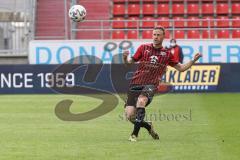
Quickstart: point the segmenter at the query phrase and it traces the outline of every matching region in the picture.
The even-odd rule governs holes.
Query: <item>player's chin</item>
[[[154,44],[157,45],[161,44],[161,42],[159,41],[153,41]]]

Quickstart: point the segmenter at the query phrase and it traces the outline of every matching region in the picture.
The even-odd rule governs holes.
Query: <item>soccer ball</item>
[[[75,22],[80,22],[84,20],[86,16],[86,9],[81,5],[73,5],[69,10],[69,17]]]

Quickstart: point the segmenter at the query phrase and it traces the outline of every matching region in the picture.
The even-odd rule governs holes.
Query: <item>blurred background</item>
[[[201,160],[239,160],[240,112],[240,0],[0,0],[0,138],[0,160],[43,160],[115,159],[126,159]],[[153,121],[155,130],[160,133],[160,141],[153,141],[147,132],[141,131],[138,143],[133,146],[127,141],[132,129],[132,125],[124,119],[124,102],[129,81],[133,71],[122,64],[122,50],[129,49],[131,56],[142,43],[152,43],[152,28],[157,25],[163,25],[166,29],[166,38],[163,44],[180,61],[184,63],[192,59],[195,53],[200,52],[204,56],[186,72],[178,72],[173,68],[168,68],[158,87],[158,92],[147,111],[146,117]],[[86,19],[82,22],[72,22],[68,15],[69,7],[79,3],[87,9]],[[62,110],[61,106],[66,107],[69,111]],[[71,119],[64,118],[60,115],[64,115]],[[56,112],[57,105],[60,112]]]
[[[101,40],[110,39],[114,40],[133,39],[143,40],[147,39],[151,39],[151,29],[156,25],[162,25],[167,29],[166,38],[187,39],[240,39],[240,33],[239,29],[240,25],[240,4],[239,0],[174,0],[103,0],[99,1],[89,0],[9,0],[0,2],[0,31],[1,41],[0,43],[1,55],[18,55],[20,56],[28,54],[28,45],[30,40],[57,40],[80,39]],[[68,17],[68,10],[72,4],[81,4],[87,9],[87,16],[85,21],[81,23],[71,23]]]
[[[179,77],[185,78],[185,82],[178,78],[177,73],[172,79],[171,72],[165,76],[164,81],[177,84],[183,86],[187,89],[189,85],[199,86],[213,85],[216,87],[224,88],[218,91],[240,91],[239,83],[237,81],[238,75],[235,71],[231,72],[231,68],[239,68],[240,56],[240,48],[239,44],[240,36],[240,1],[238,0],[172,0],[103,0],[99,1],[89,0],[9,0],[0,2],[0,63],[13,65],[24,64],[33,64],[35,69],[40,65],[57,65],[65,63],[76,63],[77,56],[94,56],[98,58],[105,64],[122,63],[120,58],[116,61],[112,61],[114,56],[121,53],[123,49],[128,49],[133,56],[139,44],[151,42],[152,28],[157,25],[165,26],[166,30],[166,38],[163,45],[167,48],[173,48],[170,44],[170,39],[175,39],[182,52],[182,63],[192,59],[194,54],[198,52],[203,53],[203,57],[198,62],[209,65],[218,64],[213,71],[208,67],[208,80],[203,80],[205,76],[204,68],[201,70],[201,74],[194,74],[199,71],[191,71],[191,82],[186,82],[186,78],[183,74]],[[71,6],[76,4],[81,4],[87,9],[87,15],[85,21],[77,23],[71,21],[68,15],[68,11]],[[214,81],[210,82],[211,73],[215,73]],[[80,58],[78,58],[78,64],[87,63]],[[195,81],[198,83],[193,82],[194,76],[198,77]],[[230,74],[231,76],[224,76],[224,74]],[[173,50],[172,53],[177,52]],[[89,62],[93,64],[96,62]]]

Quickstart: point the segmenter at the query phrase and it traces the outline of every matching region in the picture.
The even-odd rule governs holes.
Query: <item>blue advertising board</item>
[[[36,94],[43,93],[58,93],[75,94],[96,93],[96,91],[116,93],[114,92],[125,93],[127,90],[131,75],[136,69],[135,65],[129,67],[119,64],[100,64],[78,65],[69,65],[2,65],[0,68],[0,94],[23,94],[32,93]],[[234,64],[199,64],[194,66],[189,70],[181,73],[172,68],[168,68],[167,72],[163,77],[159,87],[163,84],[171,85],[171,92],[240,92],[240,64],[236,63]]]
[[[78,64],[84,63],[84,60],[80,57],[89,56],[94,56],[99,58],[104,64],[115,63],[122,63],[120,56],[116,62],[112,61],[113,57],[123,52],[123,50],[129,50],[132,56],[136,51],[139,46],[144,43],[151,43],[151,40],[136,40],[132,41],[126,40],[123,41],[111,40],[51,40],[36,40],[30,42],[29,47],[29,64],[62,64],[66,62],[70,64],[75,64],[73,60],[74,58],[79,57]],[[199,40],[194,40],[179,40],[178,43],[182,48],[184,56],[184,63],[192,59],[195,53],[203,53],[203,58],[199,59],[199,63],[240,63],[240,40],[220,39]],[[169,42],[170,41],[166,40],[163,42],[163,46],[169,47]],[[95,64],[92,60],[90,63]]]

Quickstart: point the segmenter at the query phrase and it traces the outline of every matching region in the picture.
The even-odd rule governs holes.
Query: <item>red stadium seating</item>
[[[154,6],[154,4],[143,4],[143,15],[154,15],[155,11]]]
[[[191,27],[189,28],[194,27],[200,27],[200,21],[198,17],[188,17],[187,21],[188,19],[187,23],[187,27]]]
[[[184,18],[182,17],[174,17],[174,26],[177,27],[181,27],[179,28],[184,27]]]
[[[125,22],[123,20],[125,19],[122,17],[118,17],[113,19],[114,21],[112,23],[112,27],[115,28],[124,28],[125,26]]]
[[[140,19],[137,17],[131,17],[128,19],[127,26],[129,28],[136,28],[141,25],[140,24],[138,21]]]
[[[213,30],[208,31],[210,30],[203,30],[202,33],[202,38],[207,39],[211,38],[209,39],[211,39],[215,38],[215,34]]]
[[[173,3],[177,2],[178,3],[183,3],[183,0],[172,0]]]
[[[113,15],[124,15],[125,13],[125,8],[124,4],[114,4],[113,9]]]
[[[226,38],[226,39],[230,37],[229,30],[218,30],[217,33],[217,38]]]
[[[199,0],[188,0],[188,2],[199,2]]]
[[[129,4],[128,7],[128,15],[139,15],[140,13],[140,8],[139,4]]]
[[[127,38],[130,39],[138,39],[138,34],[137,30],[129,30],[127,34]]]
[[[159,16],[157,25],[163,26],[163,27],[167,28],[171,27],[170,26],[169,18],[167,17],[160,17]]]
[[[213,14],[214,12],[214,7],[212,3],[205,3],[203,4],[202,5],[202,14],[204,15],[209,14]]]
[[[145,39],[152,39],[152,30],[143,30],[142,34],[142,38]]]
[[[187,13],[188,15],[193,14],[199,14],[199,7],[197,3],[191,3],[187,5]]]
[[[165,30],[165,38],[169,39],[170,37],[170,31],[169,30]]]
[[[154,0],[143,0],[143,2],[152,2],[153,4]],[[140,0],[138,0],[138,1],[139,1]]]
[[[240,28],[240,16],[235,16],[237,17],[233,17],[232,22],[232,27],[238,28],[239,26]]]
[[[154,23],[155,25],[154,18],[152,17],[144,17],[142,20],[142,26],[140,27],[147,28],[153,28],[155,26]]]
[[[240,38],[240,30],[233,30],[232,33],[232,38]]]
[[[169,5],[167,4],[158,4],[157,11],[158,14],[161,15],[168,15],[169,13]]]
[[[220,16],[216,18],[218,19],[217,22],[217,27],[221,28],[228,27],[229,27],[229,18],[226,16]]]
[[[179,39],[184,39],[184,35],[185,37],[184,32],[183,30],[182,30],[174,30],[174,38]]]
[[[228,8],[229,10],[228,5],[227,3],[218,3],[217,6],[217,12],[218,16],[220,14],[228,14]]]
[[[131,3],[134,2],[132,3],[137,2],[138,2],[139,4],[140,0],[126,0]]]
[[[105,30],[104,33],[101,33],[101,30],[92,31],[90,32],[85,30],[81,30],[81,29],[85,28],[91,28],[94,26],[99,26],[101,22],[98,20],[109,20],[114,15],[110,15],[111,9],[113,12],[113,7],[106,7],[107,6],[109,5],[109,1],[107,0],[101,0],[101,3],[92,3],[91,1],[87,0],[80,0],[81,3],[80,4],[84,6],[87,10],[87,19],[85,20],[97,20],[94,22],[90,22],[86,21],[82,23],[76,23],[78,31],[75,33],[77,33],[76,36],[77,39],[98,39],[103,38],[108,39],[106,38],[111,38],[111,32]],[[59,8],[58,5],[58,4],[63,2],[62,1],[56,0],[38,0],[37,2],[47,1],[47,3],[50,3],[56,1],[54,5],[55,6],[54,8]],[[107,28],[111,27],[111,23],[108,21],[103,21],[105,22],[101,24],[103,28]],[[68,6],[69,5],[71,4],[69,0],[67,2]],[[104,6],[106,9],[107,10],[103,10]],[[55,14],[56,16],[56,13],[60,13],[59,12],[55,12]],[[52,8],[50,9],[53,10],[53,8],[51,5]],[[124,8],[123,8],[124,10],[126,9]],[[69,28],[71,28],[70,25]],[[77,3],[79,2],[78,0]],[[121,15],[116,15],[119,16]]]
[[[114,3],[124,3],[126,1],[124,0],[113,0]]]
[[[180,14],[178,15],[183,15],[184,13],[184,4],[173,4],[172,7],[172,14],[175,15]]]
[[[198,30],[188,30],[187,33],[187,38],[192,39],[199,39],[200,37],[200,31]]]
[[[125,39],[125,36],[124,31],[120,30],[114,30],[112,33],[112,38],[115,39]]]
[[[47,1],[49,0],[40,0],[42,1],[37,1],[36,12],[35,32],[35,39],[54,39],[59,39],[70,38],[70,35],[69,37],[65,37],[67,32],[70,34],[69,31],[65,30],[63,16],[62,11],[63,10],[65,5],[63,1],[55,0]],[[4,6],[1,6],[2,3],[8,4],[12,4],[13,1],[1,1],[0,3],[1,8]],[[18,4],[14,7],[14,8],[20,5],[21,5],[21,2],[17,3],[18,2],[19,1],[14,1],[14,5],[16,3]],[[30,2],[28,1],[23,2],[22,0],[22,5],[26,2]],[[3,12],[0,8],[0,12]],[[12,6],[8,6],[11,7],[8,9],[12,8]],[[70,7],[69,5],[66,7]],[[2,25],[0,28],[2,29]]]
[[[158,2],[159,3],[168,3],[170,1],[168,0],[157,0]],[[152,0],[155,1],[156,1],[156,0]]]
[[[240,3],[232,3],[232,14],[240,14]]]
[[[210,27],[213,27],[214,25],[213,17],[211,16],[204,16],[202,20],[202,27],[208,27],[210,24]]]

